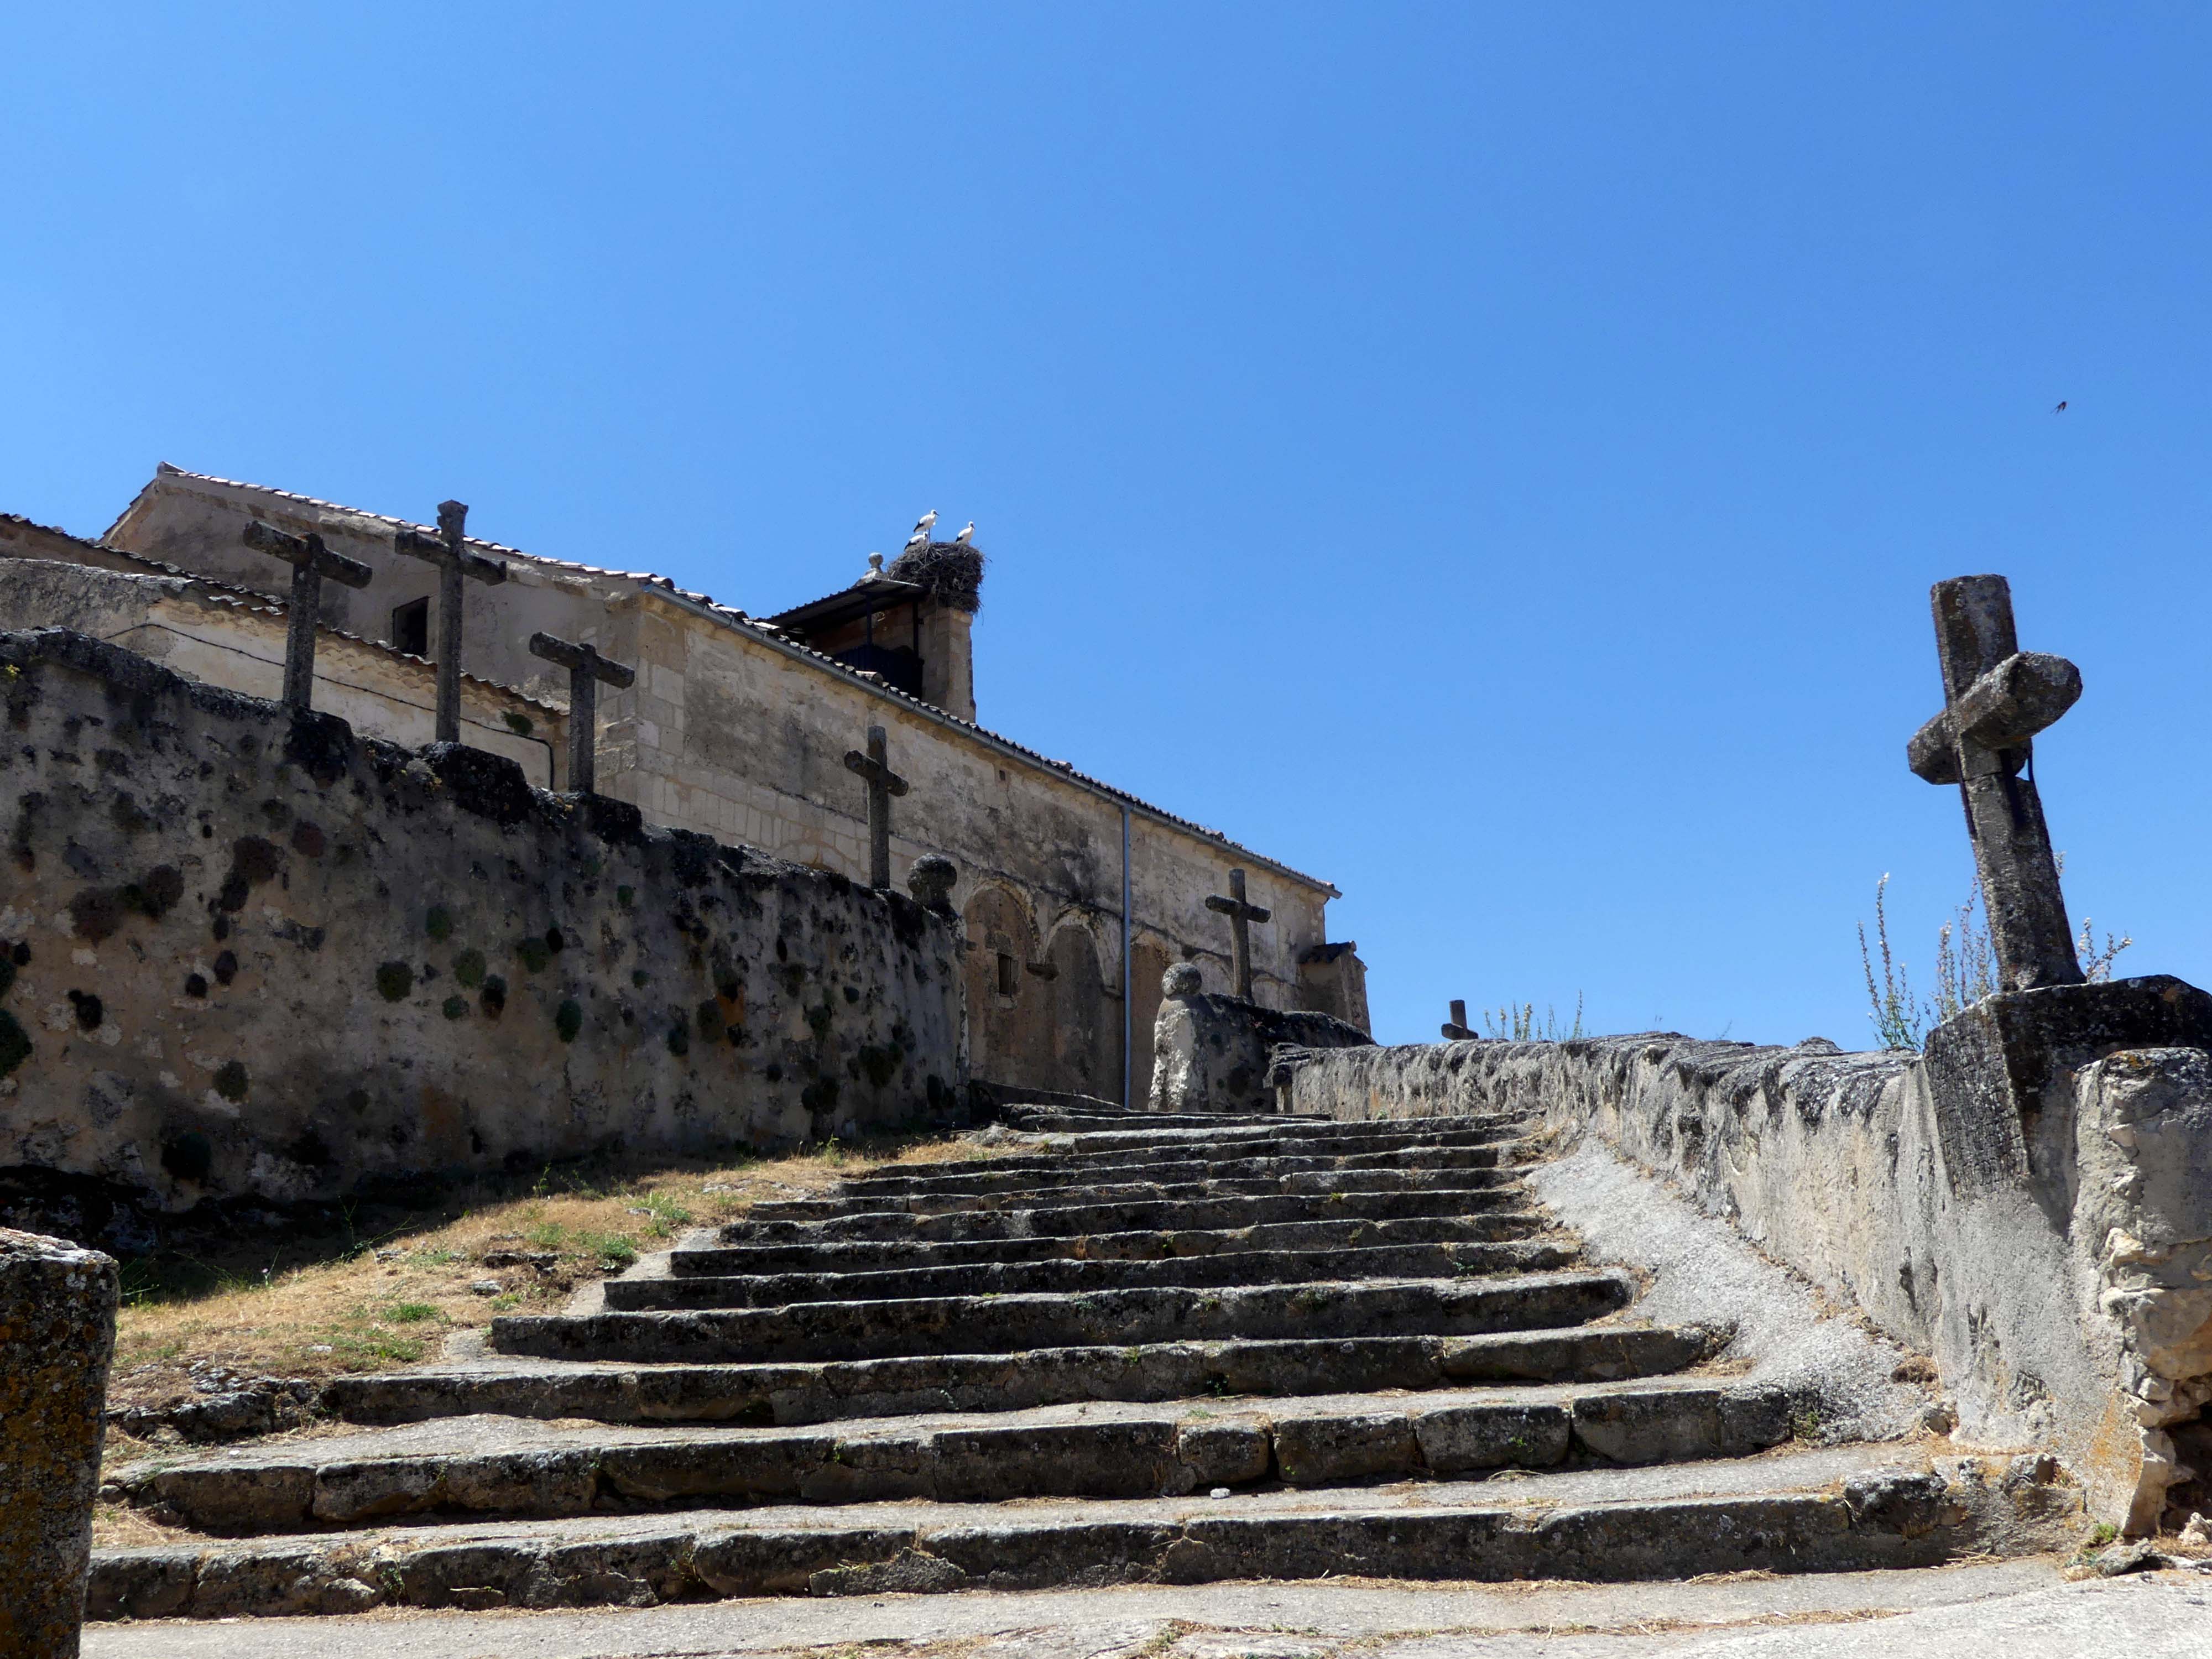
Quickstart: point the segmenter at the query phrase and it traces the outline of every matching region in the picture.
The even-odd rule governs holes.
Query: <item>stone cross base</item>
[[[40,1235],[0,1229],[0,1652],[22,1659],[74,1659],[79,1651],[94,1502],[98,1486],[103,1409],[118,1300],[118,1264],[103,1254]]]

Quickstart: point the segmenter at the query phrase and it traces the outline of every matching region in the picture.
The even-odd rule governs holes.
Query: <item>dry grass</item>
[[[690,1231],[739,1217],[757,1200],[803,1196],[864,1170],[988,1155],[967,1139],[941,1137],[873,1141],[738,1162],[646,1169],[586,1166],[520,1180],[429,1194],[416,1210],[388,1205],[347,1217],[336,1234],[317,1237],[280,1232],[234,1240],[205,1253],[129,1264],[110,1397],[112,1406],[165,1406],[191,1392],[190,1367],[198,1361],[252,1375],[318,1378],[340,1373],[398,1369],[436,1358],[447,1335],[511,1310],[556,1310],[580,1283],[628,1267],[641,1252],[664,1248]],[[552,1260],[489,1267],[484,1258],[506,1251]],[[474,1288],[496,1280],[495,1294]]]

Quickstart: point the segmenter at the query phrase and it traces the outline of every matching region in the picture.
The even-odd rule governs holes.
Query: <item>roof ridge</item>
[[[580,571],[658,588],[711,613],[713,618],[759,635],[778,647],[811,659],[838,676],[882,696],[912,706],[1012,751],[1048,770],[1066,775],[1095,792],[1115,799],[1263,865],[1340,897],[1335,884],[1309,874],[1206,827],[1081,771],[1070,763],[1054,759],[1015,740],[875,679],[799,641],[772,623],[714,600],[709,594],[678,588],[672,578],[647,573],[621,571],[548,557],[471,536],[471,544],[542,566]],[[155,479],[139,492],[132,505],[164,477],[177,477],[234,489],[251,491],[392,525],[397,528],[430,529],[409,520],[269,486],[191,471],[164,461],[157,463]]]

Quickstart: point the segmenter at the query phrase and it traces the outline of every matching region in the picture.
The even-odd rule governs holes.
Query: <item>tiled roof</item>
[[[928,717],[963,731],[1091,791],[1221,845],[1226,850],[1333,896],[1341,896],[1334,885],[1256,852],[1218,831],[1176,815],[1036,750],[904,692],[811,648],[775,626],[699,592],[678,588],[671,578],[642,572],[627,572],[544,556],[471,536],[468,544],[489,555],[521,560],[535,566],[631,582],[658,590],[722,625],[755,635],[833,674]],[[155,477],[131,505],[170,477],[226,489],[247,491],[311,508],[429,533],[434,527],[270,487],[192,472],[162,461]],[[128,507],[115,525],[130,515]]]

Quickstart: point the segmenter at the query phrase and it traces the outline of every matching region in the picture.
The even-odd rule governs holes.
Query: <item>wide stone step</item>
[[[1497,1133],[1457,1144],[1334,1154],[1276,1153],[1216,1157],[1181,1150],[1161,1154],[1121,1154],[1079,1163],[1071,1158],[1011,1158],[957,1166],[931,1165],[921,1174],[896,1167],[843,1180],[836,1190],[848,1194],[884,1193],[987,1192],[1027,1185],[1042,1189],[1131,1180],[1176,1181],[1261,1176],[1333,1170],[1491,1167],[1499,1161],[1497,1147],[1517,1144],[1522,1137],[1503,1129]]]
[[[1498,1113],[1474,1117],[1437,1117],[1431,1128],[1403,1128],[1395,1124],[1382,1133],[1355,1133],[1364,1126],[1344,1124],[1343,1132],[1323,1134],[1176,1134],[1152,1144],[1094,1148],[1076,1137],[1057,1137],[1048,1151],[1013,1152],[933,1164],[898,1164],[848,1176],[854,1182],[885,1182],[939,1175],[971,1175],[994,1170],[1082,1170],[1189,1159],[1216,1161],[1255,1157],[1312,1157],[1316,1159],[1370,1159],[1455,1146],[1477,1146],[1528,1133],[1528,1120],[1519,1113]]]
[[[1462,1187],[1412,1192],[1243,1196],[1090,1204],[1055,1204],[1029,1209],[918,1216],[898,1212],[867,1212],[816,1220],[739,1220],[725,1224],[720,1236],[728,1243],[787,1243],[908,1238],[927,1241],[1046,1236],[1070,1237],[1146,1229],[1232,1230],[1267,1223],[1346,1218],[1375,1219],[1462,1215],[1489,1209],[1518,1207],[1522,1199],[1519,1181],[1506,1171],[1462,1170]]]
[[[1328,1123],[1330,1120],[1317,1115],[1288,1115],[1271,1113],[1152,1113],[1140,1109],[1107,1112],[1043,1105],[1012,1105],[1000,1108],[999,1117],[1010,1127],[1028,1129],[1039,1126],[1064,1128],[1192,1127],[1229,1126],[1263,1129]]]
[[[308,1437],[125,1470],[112,1484],[125,1500],[201,1532],[232,1536],[355,1527],[407,1516],[545,1518],[702,1505],[832,1504],[915,1499],[976,1504],[1050,1497],[1149,1498],[1274,1483],[1310,1487],[1583,1464],[1639,1465],[1760,1453],[1790,1437],[1791,1400],[1782,1389],[1765,1385],[1678,1384],[1585,1389],[1455,1390],[1412,1398],[1343,1396],[1281,1405],[1063,1407],[1009,1415],[853,1424],[839,1430],[624,1429],[477,1416],[337,1437]]]
[[[1324,1282],[1202,1290],[1185,1287],[1105,1291],[1079,1296],[1032,1295],[802,1304],[773,1309],[507,1316],[492,1322],[490,1342],[501,1352],[550,1358],[672,1361],[866,1358],[902,1355],[1006,1352],[1046,1346],[1113,1346],[1241,1338],[1340,1338],[1402,1333],[1446,1335],[1576,1325],[1618,1311],[1634,1296],[1632,1280],[1617,1272],[1579,1272],[1491,1281],[1414,1280]]]
[[[821,1273],[712,1276],[687,1270],[678,1276],[635,1276],[607,1280],[603,1286],[605,1305],[611,1310],[762,1307],[832,1299],[888,1300],[931,1297],[1086,1292],[1098,1290],[1164,1286],[1213,1286],[1374,1278],[1443,1277],[1531,1273],[1571,1266],[1580,1253],[1571,1243],[1413,1245],[1315,1252],[1246,1252],[1157,1260],[998,1262],[870,1273]],[[671,1268],[690,1252],[677,1251],[670,1257]]]
[[[678,1276],[722,1276],[802,1271],[848,1272],[904,1269],[997,1261],[1152,1260],[1269,1250],[1310,1251],[1419,1243],[1482,1243],[1530,1238],[1553,1224],[1541,1212],[1518,1208],[1457,1216],[1273,1223],[1237,1229],[1167,1229],[1085,1235],[938,1240],[897,1239],[700,1245],[689,1243],[671,1255],[670,1269]]]
[[[1315,1120],[1297,1127],[1254,1130],[1232,1127],[1170,1128],[1141,1131],[1101,1131],[1076,1133],[1043,1133],[1030,1144],[1036,1152],[1081,1158],[1135,1151],[1222,1148],[1242,1153],[1272,1146],[1284,1152],[1373,1150],[1429,1144],[1454,1144],[1459,1137],[1493,1131],[1498,1125],[1527,1121],[1524,1114],[1493,1113],[1362,1122]]]
[[[1952,1480],[1889,1449],[1845,1447],[1759,1459],[1534,1475],[1508,1484],[1440,1481],[1412,1497],[1289,1490],[1211,1498],[1047,1499],[1006,1510],[925,1502],[440,1525],[95,1553],[87,1603],[92,1619],[327,1614],[391,1606],[481,1609],[618,1604],[772,1595],[836,1595],[1338,1576],[1500,1581],[1537,1577],[1619,1581],[1720,1573],[1830,1571],[1929,1565],[1978,1553],[2047,1547],[2054,1541],[2014,1522],[2021,1501],[1990,1480]]]
[[[1431,1191],[1486,1191],[1469,1179],[1512,1160],[1510,1144],[1481,1150],[1486,1156],[1446,1169],[1394,1168],[1228,1176],[1208,1174],[1187,1181],[1158,1180],[1065,1187],[1053,1182],[1012,1186],[1004,1189],[924,1191],[840,1188],[823,1196],[756,1202],[747,1212],[749,1220],[801,1220],[884,1212],[937,1215],[1078,1205],[1092,1206],[1200,1200],[1230,1197]]]
[[[1057,1348],[1003,1355],[963,1354],[796,1364],[550,1363],[494,1357],[460,1367],[341,1377],[325,1384],[325,1405],[347,1422],[388,1425],[479,1413],[633,1424],[692,1422],[787,1425],[945,1412],[1000,1412],[1085,1401],[1161,1401],[1234,1396],[1281,1398],[1477,1385],[1622,1381],[1664,1376],[1700,1363],[1727,1337],[1699,1326],[1599,1326],[1470,1336],[1399,1335],[1329,1340],[1242,1340]]]

